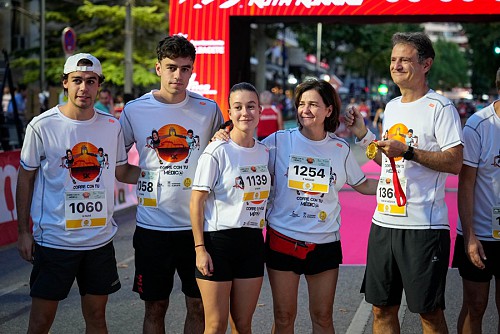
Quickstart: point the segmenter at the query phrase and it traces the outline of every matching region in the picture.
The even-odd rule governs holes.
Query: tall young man
[[[133,289],[145,303],[145,311],[143,333],[165,333],[165,318],[176,270],[182,282],[182,290],[185,295],[187,311],[184,333],[202,333],[204,328],[203,308],[200,294],[195,278],[195,252],[190,220],[189,207],[192,182],[199,157],[207,145],[211,137],[224,121],[220,110],[215,102],[187,90],[187,85],[192,74],[196,51],[192,43],[182,36],[174,35],[162,39],[157,45],[157,55],[156,72],[160,79],[160,88],[126,104],[120,118],[120,122],[124,130],[125,144],[128,151],[135,143],[139,154],[139,165],[142,170],[138,185],[137,227],[134,236],[135,260],[135,277]],[[197,137],[197,146],[194,150],[190,137]]]

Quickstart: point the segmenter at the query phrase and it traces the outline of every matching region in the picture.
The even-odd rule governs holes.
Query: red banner
[[[15,202],[15,191],[20,158],[20,150],[12,151],[0,153],[0,200],[0,226],[0,245],[4,245],[13,242],[17,240],[17,218]]]
[[[17,241],[17,216],[15,200],[15,194],[18,172],[20,165],[20,150],[0,153],[0,246],[2,246]],[[136,186],[122,183],[115,181],[115,211],[138,204],[135,192]],[[128,154],[129,163],[138,165],[138,153],[134,146]]]

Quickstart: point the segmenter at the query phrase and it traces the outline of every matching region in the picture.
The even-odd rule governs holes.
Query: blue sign
[[[70,27],[67,27],[63,30],[62,35],[62,44],[64,53],[68,56],[72,55],[75,52],[76,48],[76,34],[74,30]]]

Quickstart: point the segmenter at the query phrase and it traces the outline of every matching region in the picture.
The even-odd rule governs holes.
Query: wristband
[[[203,247],[206,245],[202,244],[197,244],[199,245],[195,245],[194,248],[200,247],[204,246]]]
[[[357,138],[355,138],[355,144],[361,147],[366,150],[366,149],[370,143],[376,140],[376,135],[373,133],[368,129],[366,134],[359,142]]]

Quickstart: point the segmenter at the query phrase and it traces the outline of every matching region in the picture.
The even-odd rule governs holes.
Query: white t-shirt
[[[266,138],[263,142],[270,150],[269,169],[274,182],[267,214],[268,224],[274,229],[283,234],[295,239],[319,244],[328,243],[340,240],[339,228],[341,224],[340,207],[338,192],[346,183],[352,186],[356,186],[364,182],[366,178],[354,157],[348,143],[331,132],[321,141],[313,141],[302,135],[298,129],[294,129],[279,131]],[[291,155],[305,158],[306,160],[319,158],[329,160],[329,170],[326,174],[329,189],[327,193],[296,190],[288,187],[289,169]]]
[[[199,159],[192,190],[208,191],[209,195],[204,208],[204,231],[215,231],[242,227],[261,228],[265,227],[265,213],[271,180],[268,170],[269,151],[266,146],[256,140],[255,145],[251,148],[242,147],[231,141],[216,141],[209,144]]]
[[[472,115],[467,121],[463,131],[464,135],[464,164],[477,169],[476,180],[474,195],[473,219],[475,235],[481,240],[492,241],[500,241],[492,237],[492,207],[500,208],[500,119],[496,113],[494,108],[493,103]],[[462,225],[459,217],[457,228],[457,233],[462,234]],[[500,99],[495,102],[500,104]]]
[[[392,100],[386,106],[383,126],[384,132],[388,129],[389,139],[398,139],[416,148],[428,151],[443,151],[462,144],[462,133],[460,120],[457,110],[450,100],[436,93],[431,89],[427,94],[416,101],[409,103],[401,103],[401,96]],[[406,216],[397,216],[380,212],[376,208],[372,222],[382,227],[405,229],[449,229],[448,212],[444,199],[445,195],[445,181],[448,174],[433,170],[413,161],[406,161],[402,158],[396,158],[396,169],[401,180],[406,179],[407,183],[405,192],[407,200]],[[392,177],[392,169],[388,158],[383,154],[381,174],[382,180]]]
[[[35,242],[46,247],[73,250],[85,250],[98,248],[111,241],[117,230],[117,226],[113,218],[115,175],[115,167],[126,163],[127,159],[121,127],[117,119],[110,115],[97,111],[91,120],[77,121],[64,116],[57,106],[32,119],[28,125],[21,153],[21,167],[29,171],[38,170],[36,177],[31,210],[31,215],[34,224],[33,233]],[[72,150],[68,155],[67,150]],[[102,148],[102,154],[98,151]]]
[[[137,207],[137,225],[146,229],[168,231],[187,230],[191,229],[189,209],[192,182],[199,157],[214,134],[224,122],[221,111],[214,101],[188,91],[185,100],[177,104],[165,104],[155,99],[152,92],[146,94],[141,97],[126,104],[120,118],[124,133],[125,144],[128,151],[135,142],[139,155],[139,165],[141,169],[157,173],[158,177],[154,182],[157,186],[157,207],[141,205]],[[158,140],[153,140],[153,130],[158,131]]]

